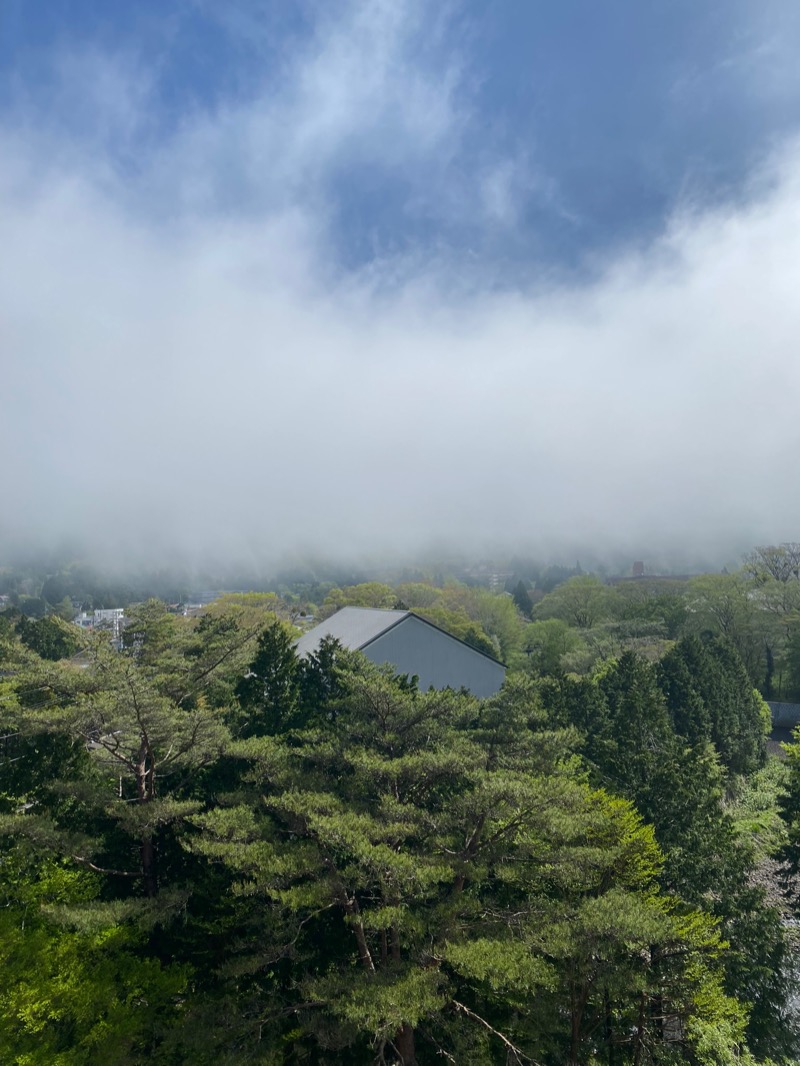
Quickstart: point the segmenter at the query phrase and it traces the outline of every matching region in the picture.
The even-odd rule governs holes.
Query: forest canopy
[[[439,1063],[605,1064],[791,1062],[797,1052],[789,907],[775,890],[779,867],[789,888],[797,865],[797,749],[784,766],[767,760],[768,713],[755,676],[767,660],[744,654],[767,632],[773,639],[771,684],[790,693],[795,572],[758,555],[742,573],[673,583],[606,583],[578,574],[544,592],[518,577],[506,591],[444,580],[333,586],[318,605],[277,593],[225,597],[192,616],[155,599],[126,606],[122,636],[80,630],[53,611],[36,620],[11,604],[0,616],[0,705],[3,726],[0,863],[5,981],[0,1024],[0,1059],[15,1064]],[[479,701],[465,691],[419,691],[411,680],[327,640],[305,660],[295,656],[296,623],[349,604],[410,608],[471,643],[486,642],[509,666],[507,682],[493,699]]]

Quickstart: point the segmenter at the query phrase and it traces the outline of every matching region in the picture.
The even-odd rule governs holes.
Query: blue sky
[[[328,547],[390,539],[407,546],[470,531],[474,541],[565,543],[591,510],[590,536],[642,550],[688,541],[702,519],[704,543],[747,547],[747,538],[796,539],[800,510],[774,486],[772,520],[752,504],[754,479],[769,479],[797,438],[791,427],[800,391],[793,348],[800,14],[790,0],[508,1],[343,0],[337,3],[180,0],[113,5],[93,0],[6,0],[0,12],[0,203],[9,254],[0,275],[0,300],[14,413],[0,434],[33,442],[29,474],[7,470],[0,486],[11,506],[6,535],[90,527],[110,498],[151,541],[196,528],[207,481],[243,512],[240,541],[285,548],[290,539],[273,509],[241,498],[258,481],[262,499],[287,499],[301,529],[316,530],[318,510],[293,490],[293,478],[269,458],[275,435],[290,443],[296,480],[309,479],[337,431],[352,462],[349,492],[324,486]],[[54,442],[98,413],[146,439],[137,468],[120,474],[103,449],[74,461]],[[185,410],[200,411],[216,446],[200,441],[193,456],[169,420]],[[397,490],[409,493],[407,529],[385,532]],[[386,424],[413,429],[416,443],[391,441]],[[212,521],[208,541],[225,539]]]
[[[229,109],[247,109],[266,99],[291,101],[303,70],[337,33],[351,33],[355,44],[386,65],[380,76],[383,91],[359,102],[359,112],[301,194],[323,198],[333,254],[341,266],[359,268],[372,259],[422,247],[468,251],[506,279],[529,270],[584,270],[622,244],[652,239],[679,205],[699,206],[745,195],[754,170],[800,120],[800,94],[794,59],[800,39],[800,14],[792,3],[688,0],[527,2],[439,4],[214,3],[191,0],[110,5],[93,0],[6,1],[2,16],[0,101],[7,118],[55,129],[84,141],[87,151],[101,149],[134,195],[148,165],[185,126]],[[269,204],[256,175],[243,176],[244,160],[230,160],[219,172],[210,208],[246,214]],[[425,118],[412,112],[438,96],[440,128],[427,131],[429,143],[413,150]],[[115,122],[113,108],[123,105],[100,97],[127,92],[144,114]],[[364,77],[371,56],[340,56],[341,79]],[[419,100],[403,98],[408,84],[417,85]],[[396,95],[382,81],[397,78]]]

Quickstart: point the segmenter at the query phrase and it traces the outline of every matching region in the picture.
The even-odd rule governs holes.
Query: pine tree
[[[658,893],[660,854],[653,835],[627,802],[591,790],[576,773],[569,747],[572,733],[549,729],[533,683],[522,680],[482,704],[465,695],[405,690],[389,674],[361,661],[356,670],[340,675],[335,711],[309,728],[242,740],[233,749],[246,768],[242,788],[223,805],[191,819],[199,832],[186,846],[236,874],[242,899],[251,898],[262,929],[230,965],[251,992],[255,981],[263,1000],[260,1024],[270,1043],[313,1058],[324,1046],[326,1062],[433,1063],[444,1054],[475,1063],[499,1062],[498,1056],[582,1062],[606,1025],[608,1054],[639,1062],[648,1041],[662,1040],[666,1000],[684,1047],[692,1046],[685,1027],[690,1017],[745,1016],[719,989],[721,945],[712,921],[674,910]],[[700,1006],[705,994],[717,1004],[713,1010]]]
[[[532,614],[533,604],[528,591],[524,583],[520,580],[514,589],[513,594],[513,599],[519,611],[525,618],[530,619]]]

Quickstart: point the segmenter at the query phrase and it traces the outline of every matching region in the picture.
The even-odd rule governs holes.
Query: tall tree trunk
[[[397,1032],[394,1038],[394,1044],[400,1056],[400,1062],[401,1066],[417,1066],[417,1062],[415,1050],[415,1034],[412,1026],[406,1022]]]
[[[604,1021],[605,1037],[607,1045],[607,1058],[608,1066],[615,1066],[614,1032],[613,1029],[613,1018],[611,1002],[608,987],[604,987]]]
[[[136,781],[138,802],[145,805],[155,797],[155,774],[154,769],[148,757],[149,751],[146,743],[142,740],[136,770]],[[149,833],[142,838],[140,850],[143,878],[147,897],[154,898],[158,892],[156,868],[156,852],[152,837]]]
[[[415,1050],[415,1036],[413,1027],[406,1023],[395,1033],[394,1044],[398,1052],[402,1066],[415,1066],[417,1061]],[[396,926],[392,926],[390,930],[391,938],[391,957],[394,962],[400,962],[401,955],[400,933]]]
[[[149,835],[143,838],[141,848],[141,855],[142,867],[145,889],[148,897],[153,898],[158,894],[158,886],[156,866],[156,853],[154,844],[152,839]]]
[[[581,1028],[583,1016],[590,992],[590,984],[585,982],[578,987],[573,985],[571,996],[571,1020],[569,1066],[579,1066],[580,1051],[582,1039]]]
[[[634,1059],[634,1066],[640,1066],[643,1046],[643,1037],[646,1013],[646,996],[643,992],[640,998],[640,1002],[638,1022],[636,1029],[636,1039]]]
[[[343,886],[340,885],[338,890],[339,902],[344,912],[353,918],[352,928],[357,943],[360,961],[369,974],[374,975],[376,971],[375,965],[369,948],[364,927],[360,919],[360,909],[355,896],[349,896]]]
[[[570,1047],[569,1062],[569,1066],[579,1066],[580,1032],[580,1027],[582,1011],[576,996],[573,995],[571,1014]]]

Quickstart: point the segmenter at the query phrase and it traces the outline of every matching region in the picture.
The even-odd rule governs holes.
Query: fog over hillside
[[[164,55],[147,55],[141,41],[72,40],[36,53],[50,73],[47,105],[30,86],[4,91],[0,122],[2,417],[0,421],[0,534],[6,549],[67,543],[127,558],[281,560],[314,551],[331,557],[435,551],[444,545],[470,552],[601,552],[726,562],[753,544],[800,537],[800,498],[792,479],[800,434],[800,148],[788,121],[715,195],[697,194],[689,160],[666,208],[621,241],[563,260],[538,250],[535,206],[568,228],[584,225],[560,190],[557,162],[485,136],[470,39],[428,37],[439,59],[413,48],[430,19],[418,4],[360,3],[289,38],[274,74],[164,117]],[[343,247],[341,232],[359,205],[336,198],[348,168],[402,178],[411,239],[400,246],[378,238],[370,255]],[[764,73],[753,62],[742,74],[752,87]],[[763,87],[765,113],[776,110],[774,88]],[[750,26],[755,57],[764,27]]]

